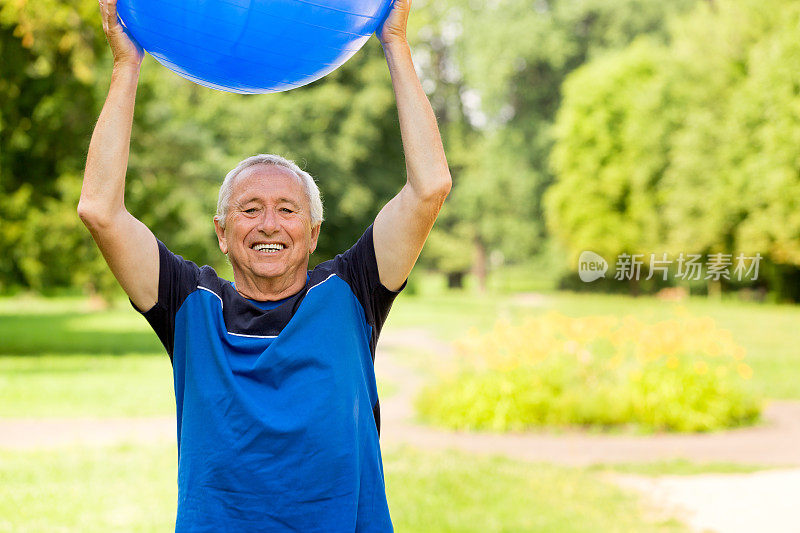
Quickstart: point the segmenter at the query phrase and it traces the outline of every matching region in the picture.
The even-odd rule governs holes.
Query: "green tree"
[[[743,216],[735,231],[734,250],[745,252],[762,251],[777,263],[800,266],[800,211],[797,206],[800,192],[800,89],[800,50],[795,29],[800,21],[800,11],[793,5],[790,12],[783,11],[788,20],[755,46],[749,55],[750,65],[747,80],[731,99],[728,133],[730,140],[727,162],[734,177],[735,191],[741,201],[740,212]]]
[[[644,38],[623,52],[609,55],[588,64],[574,73],[564,85],[565,100],[556,124],[556,144],[551,157],[552,168],[559,178],[546,195],[547,218],[552,234],[567,244],[572,264],[576,264],[581,251],[590,250],[612,258],[622,253],[644,253],[656,243],[662,244],[665,230],[661,214],[663,207],[657,187],[669,162],[667,153],[676,124],[682,119],[679,106],[674,106],[674,93],[663,67],[670,59],[665,48]]]
[[[63,199],[82,164],[86,143],[96,116],[96,103],[91,89],[95,79],[93,66],[105,43],[93,14],[97,7],[94,2],[42,0],[35,2],[0,2],[0,53],[3,59],[0,63],[0,215],[3,223],[0,229],[0,248],[7,251],[0,260],[0,291],[19,285],[35,288],[64,283],[69,277],[69,269],[64,270],[61,254],[66,251],[55,234],[45,234],[36,227],[57,217],[67,225],[70,221],[52,204]]]
[[[669,45],[636,43],[626,50],[592,62],[566,81],[565,100],[559,114],[557,142],[552,161],[558,177],[548,196],[548,222],[574,257],[586,247],[610,254],[648,250],[682,251],[695,253],[764,254],[769,261],[770,281],[792,299],[800,297],[797,266],[800,262],[800,228],[794,206],[799,191],[797,145],[800,128],[797,119],[797,68],[800,56],[793,34],[800,20],[800,5],[784,0],[773,0],[767,4],[750,0],[736,0],[731,2],[702,4],[672,25]]]
[[[593,56],[628,45],[637,35],[648,34],[663,40],[666,35],[666,19],[694,4],[693,0],[663,3],[649,0],[588,1],[590,2],[502,0],[477,7],[466,0],[427,2],[423,8],[434,13],[421,28],[419,48],[431,67],[423,70],[429,81],[430,95],[441,121],[456,125],[443,129],[455,178],[448,208],[460,222],[451,224],[446,218],[433,230],[450,232],[453,238],[467,239],[460,249],[476,246],[476,257],[486,257],[490,251],[499,250],[510,260],[518,260],[542,251],[547,236],[542,199],[553,178],[547,162],[553,143],[553,124],[561,99],[561,85],[567,75]]]

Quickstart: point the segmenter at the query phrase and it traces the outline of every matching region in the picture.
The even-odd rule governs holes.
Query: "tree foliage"
[[[551,162],[559,180],[548,192],[546,202],[551,230],[554,236],[568,243],[574,261],[581,251],[588,249],[607,256],[614,256],[624,252],[644,252],[652,243],[660,240],[664,230],[658,215],[662,207],[656,186],[667,164],[666,150],[672,131],[669,120],[653,121],[652,117],[669,108],[673,97],[671,89],[659,68],[667,58],[660,46],[648,40],[640,40],[624,52],[594,61],[571,76],[564,88],[565,104],[559,115],[555,132],[559,140],[552,153]]]
[[[585,248],[612,255],[624,252],[663,251],[702,253],[762,254],[778,265],[800,266],[800,217],[796,208],[800,182],[800,159],[797,148],[800,137],[800,53],[795,34],[800,21],[800,6],[790,1],[731,0],[702,5],[673,24],[669,43],[637,42],[630,47],[587,64],[566,81],[564,102],[557,119],[557,140],[551,161],[558,179],[548,194],[548,223],[575,258]]]
[[[419,30],[422,71],[443,128],[455,184],[449,201],[450,214],[437,224],[436,232],[448,232],[452,241],[461,240],[460,250],[468,249],[473,242],[486,249],[499,251],[512,262],[542,251],[547,236],[542,199],[553,178],[547,162],[553,143],[553,122],[562,98],[561,86],[566,76],[592,57],[629,44],[637,35],[648,34],[657,40],[666,38],[666,19],[694,4],[693,0],[662,2],[647,0],[584,1],[554,0],[499,0],[483,3],[461,0],[442,0],[423,4],[422,9],[429,14]]]
[[[85,153],[87,140],[96,116],[96,108],[91,89],[94,81],[94,64],[105,45],[97,21],[89,14],[98,8],[92,2],[43,0],[35,2],[0,2],[0,51],[3,59],[0,63],[0,211],[3,223],[0,229],[0,248],[7,251],[0,263],[0,289],[16,284],[39,289],[72,281],[65,246],[86,240],[84,235],[64,239],[65,227],[74,226],[74,208],[70,217],[65,217],[61,205],[70,193]]]

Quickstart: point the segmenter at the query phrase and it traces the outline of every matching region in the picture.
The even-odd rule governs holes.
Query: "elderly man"
[[[167,349],[172,362],[176,397],[179,462],[177,531],[212,531],[384,532],[393,530],[386,498],[379,441],[380,417],[373,365],[377,339],[392,302],[403,287],[452,184],[435,118],[415,73],[405,32],[411,0],[397,0],[379,35],[392,78],[406,159],[407,182],[350,249],[308,272],[309,256],[317,245],[323,218],[321,198],[314,180],[290,161],[269,154],[247,158],[225,177],[214,222],[220,248],[233,266],[234,282],[222,280],[209,266],[201,267],[174,254],[124,207],[124,185],[135,96],[142,53],[117,24],[115,0],[100,0],[104,28],[115,59],[108,96],[91,139],[78,212],[135,308],[145,316]]]

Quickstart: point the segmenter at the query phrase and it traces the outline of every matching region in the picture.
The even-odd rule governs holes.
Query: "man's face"
[[[224,231],[215,219],[215,225],[222,253],[227,253],[238,281],[243,276],[248,279],[269,278],[285,282],[280,285],[291,285],[301,277],[305,281],[309,256],[316,248],[320,227],[311,228],[310,206],[300,179],[284,167],[269,165],[254,165],[241,172],[234,181]]]

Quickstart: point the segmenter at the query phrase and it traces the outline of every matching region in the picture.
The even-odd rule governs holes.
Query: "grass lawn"
[[[68,354],[32,356],[0,356],[0,417],[135,417],[176,415],[171,364],[166,354],[158,354],[104,355]]]
[[[388,502],[397,532],[515,532],[613,532],[686,531],[679,523],[673,521],[656,523],[648,520],[636,497],[602,481],[599,476],[585,470],[516,462],[507,459],[476,456],[451,451],[430,453],[404,446],[383,451]],[[177,458],[174,445],[121,445],[101,448],[66,448],[55,451],[0,451],[0,532],[55,532],[59,531],[104,532],[164,532],[174,528],[177,491],[176,482]]]
[[[85,300],[64,298],[50,300],[37,298],[9,299],[0,299],[0,417],[135,417],[175,415],[175,403],[171,364],[164,348],[145,320],[123,300],[110,310],[91,311]],[[397,390],[390,381],[378,383],[379,396],[386,399]]]
[[[682,524],[674,520],[662,521],[646,518],[649,514],[637,497],[603,481],[601,477],[586,470],[515,461],[502,457],[485,457],[453,451],[441,452],[420,451],[405,445],[383,453],[388,500],[397,532],[509,532],[551,532],[555,533],[588,532],[612,532],[687,531]]]
[[[741,474],[750,473],[779,468],[774,466],[754,465],[721,462],[717,463],[697,463],[683,459],[677,459],[647,463],[594,464],[586,469],[591,472],[607,472],[653,476],[672,475],[689,476],[701,474]]]
[[[169,362],[164,348],[145,320],[127,302],[121,302],[110,310],[92,311],[88,309],[84,299],[57,299],[51,303],[47,300],[30,300],[0,299],[0,355],[83,354],[93,355],[98,354],[161,354]]]
[[[0,532],[103,532],[114,531],[137,532],[164,532],[174,530],[177,492],[176,484],[177,454],[175,446],[120,445],[120,446],[91,448],[67,447],[52,451],[0,451]]]

